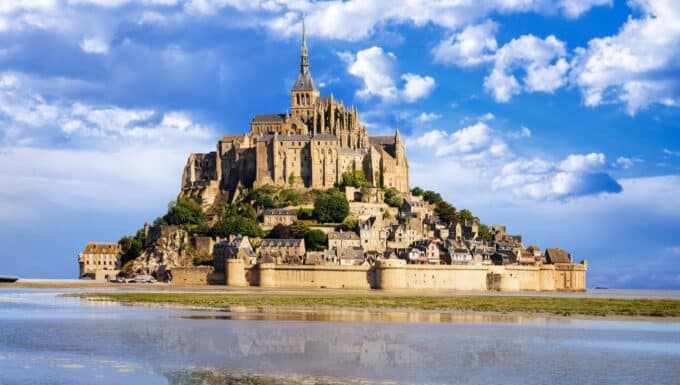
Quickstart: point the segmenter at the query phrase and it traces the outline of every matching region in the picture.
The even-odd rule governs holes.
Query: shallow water
[[[244,382],[228,380],[227,375],[249,373],[296,380],[306,384],[322,382],[386,382],[428,384],[678,384],[680,376],[680,323],[596,320],[578,320],[563,318],[429,315],[410,323],[414,316],[398,312],[373,318],[349,314],[310,318],[287,314],[249,314],[123,306],[113,303],[58,297],[64,291],[0,289],[0,384],[211,384]]]

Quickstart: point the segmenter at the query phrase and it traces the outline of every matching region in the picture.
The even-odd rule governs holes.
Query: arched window
[[[297,100],[297,105],[301,104],[300,103],[300,94],[296,94]]]

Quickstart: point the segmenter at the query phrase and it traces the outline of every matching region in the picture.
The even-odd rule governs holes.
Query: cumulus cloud
[[[617,161],[613,162],[612,166],[615,167],[623,169],[628,169],[633,167],[636,163],[640,163],[643,162],[643,159],[637,158],[632,158],[621,156],[620,156],[615,160]]]
[[[80,46],[83,51],[87,53],[100,54],[106,54],[109,49],[108,43],[102,39],[94,38],[85,38],[81,41]]]
[[[603,153],[571,154],[559,161],[550,160],[537,157],[531,158],[515,152],[502,138],[508,135],[490,126],[489,120],[480,119],[476,122],[453,132],[437,129],[409,137],[406,141],[410,154],[414,154],[416,160],[433,156],[441,158],[436,163],[445,163],[448,170],[457,170],[453,175],[474,173],[476,176],[467,176],[477,182],[484,181],[495,191],[506,191],[515,196],[535,200],[564,200],[576,197],[606,193],[618,193],[622,189],[618,182],[609,175],[606,157]],[[425,163],[430,164],[431,160]]]
[[[591,153],[589,154],[572,154],[560,162],[551,162],[540,159],[522,159],[508,163],[501,169],[501,173],[493,179],[493,187],[497,189],[511,189],[515,194],[541,200],[548,199],[555,199],[560,200],[574,197],[604,193],[618,193],[622,191],[622,186],[606,172],[606,159],[603,153]]]
[[[572,74],[573,81],[582,92],[584,103],[590,107],[613,101],[624,103],[630,116],[654,103],[677,107],[680,103],[680,64],[677,59],[680,55],[680,28],[678,22],[680,18],[680,3],[673,0],[634,0],[629,2],[640,10],[641,16],[637,18],[629,18],[615,35],[590,40],[586,48],[577,48]]]
[[[467,67],[476,66],[486,62],[493,61],[495,52],[497,48],[497,42],[494,35],[498,27],[496,23],[490,20],[488,20],[480,24],[467,26],[461,32],[454,34],[443,40],[439,44],[433,48],[432,53],[434,57],[434,61],[443,64],[451,64],[463,67]]]
[[[363,83],[362,88],[357,91],[356,95],[361,98],[378,97],[386,102],[401,100],[411,103],[428,96],[434,89],[436,85],[435,78],[411,73],[402,74],[400,78],[404,83],[403,87],[399,89],[395,80],[396,68],[396,57],[393,53],[384,51],[381,47],[374,46],[360,51],[355,54],[347,52],[340,53],[339,56],[346,62],[348,73],[361,79]]]
[[[564,43],[552,35],[544,39],[531,35],[524,35],[507,43],[496,52],[492,71],[484,80],[484,87],[492,94],[497,102],[506,102],[523,90],[529,92],[546,92],[551,93],[565,84],[569,65],[566,59],[566,48]],[[515,74],[518,70],[525,75],[518,80]]]
[[[383,26],[397,24],[409,24],[419,26],[431,24],[451,30],[455,30],[482,20],[494,13],[522,13],[533,12],[543,14],[554,14],[559,13],[571,18],[577,17],[595,6],[610,5],[612,0],[562,0],[514,1],[496,0],[481,2],[445,2],[434,0],[424,0],[408,2],[400,2],[397,7],[393,2],[377,0],[350,0],[348,1],[326,1],[322,2],[300,1],[286,3],[267,1],[239,2],[226,1],[218,2],[222,6],[228,6],[244,11],[265,11],[265,6],[271,10],[265,25],[277,34],[287,36],[296,36],[300,28],[300,13],[306,12],[306,20],[310,33],[323,38],[357,41],[366,38]],[[216,11],[216,7],[211,7],[211,11]]]
[[[431,112],[422,112],[416,117],[416,121],[421,123],[425,123],[434,121],[440,119],[442,116],[439,114]]]

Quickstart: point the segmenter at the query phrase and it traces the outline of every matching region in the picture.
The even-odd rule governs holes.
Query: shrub
[[[411,194],[414,196],[422,196],[424,192],[422,188],[418,187],[416,187],[411,190]]]
[[[176,201],[170,202],[167,214],[163,217],[164,221],[171,225],[198,225],[205,221],[205,216],[200,203],[194,199],[181,197]]]
[[[319,195],[314,204],[314,214],[317,220],[322,223],[334,222],[333,223],[341,222],[346,218],[349,213],[349,204],[344,194],[336,190],[329,190]]]
[[[359,188],[361,187],[368,186],[369,184],[366,178],[365,173],[361,170],[350,170],[342,173],[342,181],[341,186],[351,186]]]
[[[403,204],[403,198],[398,190],[394,188],[387,188],[389,189],[385,190],[384,197],[384,202],[393,207],[401,207]]]
[[[423,192],[423,199],[429,203],[432,204],[437,204],[443,200],[440,194],[430,190],[428,190]]]
[[[250,218],[239,216],[227,216],[220,219],[211,230],[211,235],[214,236],[225,237],[229,235],[235,235],[239,234],[251,237],[262,237],[262,231],[256,221]]]
[[[305,241],[305,246],[307,250],[318,251],[323,250],[327,248],[327,235],[323,231],[314,229],[307,232],[304,237]]]

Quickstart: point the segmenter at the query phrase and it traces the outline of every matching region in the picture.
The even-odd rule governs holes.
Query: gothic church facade
[[[395,188],[401,192],[409,192],[409,168],[404,143],[398,130],[391,136],[369,136],[366,126],[362,125],[356,108],[346,106],[331,95],[321,96],[310,72],[308,51],[303,27],[299,74],[291,90],[290,112],[275,114],[258,114],[251,120],[250,132],[240,135],[226,135],[218,142],[216,151],[205,154],[191,154],[185,167],[182,180],[182,195],[200,197],[205,204],[210,204],[222,193],[226,199],[232,199],[239,186],[251,188],[270,184],[305,189],[326,189],[334,187],[340,181],[345,171],[362,170],[370,184],[376,187]]]

